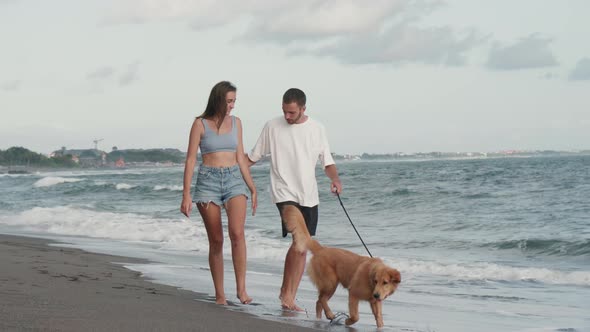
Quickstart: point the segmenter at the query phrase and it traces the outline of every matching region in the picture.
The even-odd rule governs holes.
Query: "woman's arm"
[[[251,192],[252,215],[255,215],[256,210],[257,206],[257,194],[256,187],[253,181],[250,171],[249,167],[251,162],[248,158],[244,153],[242,135],[242,127],[241,120],[236,116],[236,122],[238,126],[238,144],[236,152],[237,154],[237,159],[240,169],[242,175],[246,184]]]
[[[190,213],[192,209],[192,199],[190,191],[192,179],[196,162],[198,149],[199,147],[201,135],[204,129],[199,118],[196,118],[192,125],[189,137],[189,142],[184,172],[183,183],[183,196],[180,210],[185,216],[190,217]]]

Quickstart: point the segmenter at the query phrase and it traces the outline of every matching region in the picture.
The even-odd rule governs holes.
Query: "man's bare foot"
[[[226,297],[218,297],[220,298],[216,298],[216,304],[222,305],[226,305],[228,304],[226,299],[224,298]]]
[[[251,303],[253,299],[246,293],[245,292],[241,295],[239,295],[237,296],[241,303],[244,304],[249,304]]]

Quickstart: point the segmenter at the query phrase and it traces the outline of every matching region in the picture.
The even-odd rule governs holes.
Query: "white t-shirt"
[[[303,206],[311,207],[319,204],[319,198],[315,171],[318,159],[324,168],[329,165],[335,164],[331,154],[324,126],[310,117],[304,122],[299,124],[290,124],[281,116],[267,122],[260,135],[256,144],[248,156],[251,161],[256,162],[265,156],[270,155],[271,162],[270,171],[272,203],[276,203],[288,201],[293,201]]]

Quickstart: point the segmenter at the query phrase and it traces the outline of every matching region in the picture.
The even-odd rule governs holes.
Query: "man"
[[[262,131],[255,146],[248,156],[252,165],[265,156],[270,155],[271,164],[270,171],[272,201],[276,204],[281,215],[284,205],[293,205],[299,208],[303,215],[310,234],[315,235],[317,224],[319,199],[315,169],[319,158],[326,174],[331,180],[331,191],[338,194],[343,190],[334,161],[331,154],[324,126],[306,115],[306,97],[304,92],[299,89],[291,88],[284,93],[282,106],[283,116],[268,121]],[[306,252],[298,252],[292,244],[286,256],[280,296],[282,307],[286,309],[302,311],[295,303],[296,293],[305,268],[306,258]],[[283,237],[287,236],[287,230],[283,224]]]

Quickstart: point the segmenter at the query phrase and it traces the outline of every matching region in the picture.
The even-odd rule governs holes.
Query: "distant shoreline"
[[[444,154],[432,153],[406,154],[398,156],[387,154],[377,154],[363,157],[353,158],[341,155],[334,155],[334,159],[339,162],[415,162],[439,160],[443,161],[480,160],[491,159],[514,158],[556,157],[583,156],[590,156],[590,151],[572,152],[558,151],[550,153],[523,153],[505,154],[469,155],[461,153],[457,154]],[[141,163],[131,163],[123,167],[116,167],[109,165],[94,167],[86,167],[82,166],[70,167],[57,166],[53,167],[49,166],[21,165],[16,165],[10,166],[0,165],[0,174],[33,174],[41,172],[47,172],[101,170],[120,170],[122,171],[127,170],[151,168],[184,168],[184,163],[139,162]],[[269,164],[269,160],[263,160],[252,167],[262,166]],[[18,172],[10,171],[10,168],[15,166],[19,167]]]
[[[12,172],[8,172],[8,168],[4,166],[0,165],[0,174],[12,174],[16,175],[23,174],[33,174],[41,172],[83,171],[94,170],[114,170],[112,171],[121,170],[121,171],[128,170],[138,169],[153,168],[173,168],[177,167],[179,168],[184,167],[184,164],[174,164],[165,166],[161,165],[135,165],[118,168],[119,167],[104,166],[106,167],[81,167],[83,166],[75,167],[50,167],[32,166],[26,167],[25,172],[20,172],[16,173]]]

